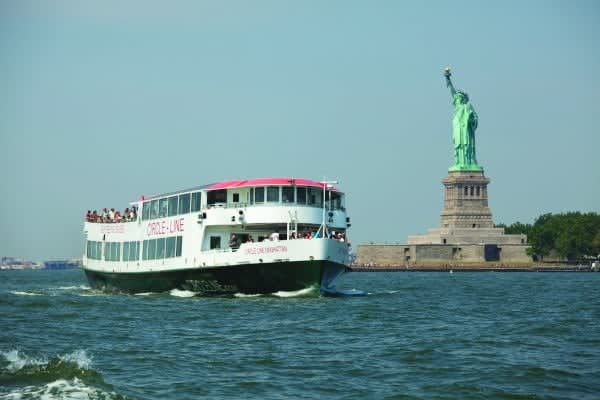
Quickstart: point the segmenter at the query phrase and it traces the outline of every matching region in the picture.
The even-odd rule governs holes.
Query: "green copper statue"
[[[452,137],[454,146],[454,165],[449,168],[449,171],[481,171],[482,167],[478,165],[476,158],[475,133],[478,123],[478,117],[473,107],[469,102],[469,98],[467,94],[461,91],[457,91],[454,87],[450,79],[451,75],[450,68],[445,68],[444,73],[447,85],[451,89],[452,100],[454,107],[454,111],[452,123],[453,127],[453,133]]]

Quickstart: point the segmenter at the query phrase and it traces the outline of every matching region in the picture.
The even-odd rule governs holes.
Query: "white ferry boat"
[[[338,182],[287,178],[264,178],[257,179],[225,181],[191,189],[142,198],[129,204],[138,212],[124,222],[118,222],[102,217],[87,218],[84,227],[86,246],[83,261],[83,268],[92,287],[103,290],[133,293],[140,292],[158,292],[174,289],[190,290],[201,293],[273,293],[279,291],[294,291],[313,286],[325,292],[332,289],[332,282],[346,271],[349,260],[349,245],[345,234],[351,222],[346,212],[344,194],[332,185]]]

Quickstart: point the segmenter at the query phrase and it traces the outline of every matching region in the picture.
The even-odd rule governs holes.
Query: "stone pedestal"
[[[442,181],[445,187],[444,196],[444,205],[441,215],[440,228],[493,228],[492,213],[488,205],[488,199],[487,186],[490,180],[484,176],[483,171],[455,171],[450,173]]]
[[[527,241],[526,235],[506,235],[503,228],[494,227],[491,210],[488,205],[488,195],[487,186],[490,180],[486,178],[483,171],[450,171],[442,182],[444,186],[444,204],[440,217],[440,227],[429,229],[425,235],[412,235],[408,237],[408,245],[405,249],[404,261],[432,263],[449,261],[472,262],[527,262],[531,259],[526,255]]]

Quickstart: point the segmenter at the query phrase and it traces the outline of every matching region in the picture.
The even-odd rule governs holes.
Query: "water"
[[[140,295],[108,295],[90,290],[81,271],[0,271],[0,399],[232,399],[312,399],[319,398],[342,399],[598,399],[600,395],[600,273],[353,273],[341,278],[340,287],[367,290],[367,297],[322,297],[310,290],[266,296],[194,297],[192,292],[148,293]]]

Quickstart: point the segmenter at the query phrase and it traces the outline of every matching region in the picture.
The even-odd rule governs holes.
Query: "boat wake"
[[[114,392],[111,386],[105,383],[101,374],[92,368],[92,360],[84,350],[79,350],[63,355],[56,355],[48,359],[28,357],[16,349],[5,352],[0,352],[0,398],[11,399],[36,398],[50,399],[124,399],[124,397]]]
[[[259,293],[255,294],[236,293],[235,293],[234,296],[234,297],[239,298],[254,298],[263,296],[263,295]]]
[[[283,298],[296,297],[310,296],[313,295],[318,294],[318,289],[314,287],[311,286],[306,288],[295,291],[281,291],[275,292],[270,295]]]
[[[34,292],[18,291],[11,291],[12,294],[20,296],[41,296],[44,294]]]
[[[328,288],[321,288],[321,295],[328,297],[348,297],[361,296],[365,296],[369,293],[359,290],[355,289],[341,289],[334,287]]]
[[[172,289],[169,293],[171,296],[184,298],[193,297],[199,294],[200,293],[188,290]]]

